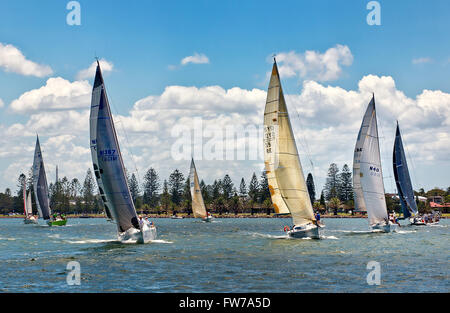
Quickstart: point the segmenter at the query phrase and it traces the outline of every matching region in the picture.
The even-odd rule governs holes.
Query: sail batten
[[[97,64],[96,74],[92,94],[90,118],[90,143],[94,172],[102,201],[107,215],[116,221],[119,234],[125,232],[131,228],[140,229],[137,215],[128,185],[126,177],[121,153],[104,83],[99,64]]]
[[[291,213],[295,225],[300,225],[309,223],[315,220],[301,165],[289,116],[281,85],[279,74],[276,62],[274,62],[268,90],[264,115],[264,148],[265,168],[266,172],[273,205],[276,213],[281,214],[286,214]]]
[[[417,205],[415,201],[414,193],[408,168],[401,135],[398,123],[397,122],[396,134],[393,151],[393,164],[394,176],[396,183],[398,194],[403,212],[405,218],[411,217],[411,215],[415,216],[418,212]]]
[[[198,175],[196,169],[193,158],[191,162],[190,173],[190,190],[192,201],[192,210],[195,218],[206,218],[207,216],[206,206],[205,206],[199,183]]]
[[[353,182],[355,205],[356,210],[367,211],[370,225],[374,225],[388,220],[381,163],[377,122],[375,104],[375,98],[373,97],[368,106],[363,118],[354,151],[353,172]]]

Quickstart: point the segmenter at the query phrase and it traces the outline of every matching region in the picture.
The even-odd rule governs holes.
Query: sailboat
[[[190,189],[192,201],[192,208],[193,214],[195,218],[201,218],[203,221],[208,222],[212,221],[212,216],[207,212],[202,195],[198,177],[193,158],[191,162],[190,173]]]
[[[264,156],[266,173],[268,180],[273,206],[277,214],[283,214],[290,213],[294,224],[292,230],[286,226],[285,229],[290,237],[299,238],[307,237],[320,239],[319,227],[320,228],[315,218],[303,173],[287,108],[282,89],[276,60],[274,58],[274,62],[269,85],[264,115]]]
[[[51,211],[49,203],[49,192],[46,175],[43,159],[40,146],[39,137],[37,136],[34,158],[33,167],[33,185],[35,200],[39,215],[39,217],[45,220],[49,226],[63,226],[67,224],[67,219],[63,218],[51,218]]]
[[[33,216],[32,211],[32,207],[31,190],[27,193],[26,186],[26,180],[24,179],[23,189],[24,209],[24,223],[27,224],[37,224],[38,222],[35,216]]]
[[[354,152],[353,171],[353,183],[355,203],[356,208],[367,211],[369,224],[373,231],[378,231],[389,232],[395,229],[397,225],[390,222],[386,205],[379,144],[379,140],[374,95],[368,106],[363,119],[358,135]]]
[[[119,241],[135,241],[138,243],[146,243],[155,239],[157,234],[156,227],[151,223],[141,218],[139,221],[131,195],[127,181],[121,153],[106,91],[104,82],[101,71],[99,62],[97,60],[97,65],[95,79],[92,94],[90,117],[90,143],[94,172],[98,186],[100,195],[104,205],[107,216],[117,224],[118,236]]]
[[[418,210],[414,195],[414,194],[408,168],[401,135],[398,122],[397,123],[396,133],[393,151],[393,165],[394,175],[395,179],[401,206],[403,211],[403,215],[405,219],[408,217],[412,225],[426,225],[422,220],[418,218]]]

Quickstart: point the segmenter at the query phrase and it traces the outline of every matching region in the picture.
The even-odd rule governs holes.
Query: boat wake
[[[273,235],[261,233],[252,232],[247,234],[251,235],[253,237],[260,237],[274,239],[288,239],[290,238],[287,234],[283,235]]]
[[[413,230],[409,231],[403,230],[398,230],[394,232],[401,234],[415,233],[417,231]]]
[[[363,235],[372,234],[375,232],[371,230],[334,230],[331,232],[337,232],[344,233],[346,235]]]
[[[100,239],[87,239],[85,240],[64,240],[68,243],[73,244],[82,244],[99,243],[113,243],[118,241],[116,240],[112,240],[108,239],[104,240]]]
[[[334,236],[328,236],[322,235],[321,234],[320,239],[328,239],[335,240],[339,240],[339,238]]]
[[[260,233],[255,232],[247,233],[247,234],[253,237],[259,237],[273,239],[295,239],[310,240],[314,238],[309,237],[297,238],[293,238],[286,234],[280,235],[275,235]],[[320,235],[320,239],[324,239],[339,240],[339,238],[335,236],[332,236]]]
[[[149,241],[152,243],[161,243],[166,244],[170,244],[174,243],[172,241],[168,241],[160,239],[157,239]]]
[[[335,232],[352,233],[362,234],[363,233],[372,233],[372,231],[370,230],[332,230]]]
[[[8,238],[0,237],[0,240],[4,240],[13,241],[17,240],[14,238]]]

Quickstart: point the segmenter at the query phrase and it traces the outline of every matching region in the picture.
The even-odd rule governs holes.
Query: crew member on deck
[[[320,222],[320,217],[321,219],[320,214],[318,211],[315,215],[317,226],[319,226]]]

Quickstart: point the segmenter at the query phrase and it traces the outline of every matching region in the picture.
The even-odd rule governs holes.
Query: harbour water
[[[325,219],[324,240],[287,239],[282,230],[291,219],[240,218],[215,219],[211,224],[191,219],[153,219],[158,228],[158,240],[147,245],[123,244],[116,242],[116,226],[103,219],[92,218],[88,219],[69,219],[67,227],[52,227],[33,225],[24,225],[22,219],[0,219],[0,292],[450,292],[449,275],[449,220],[442,220],[437,226],[404,226],[397,233],[381,234],[368,232],[367,219]],[[79,262],[81,269],[81,285],[69,286],[65,280],[69,271],[65,268],[70,260]],[[366,268],[369,261],[379,262],[381,266],[381,285],[368,285],[366,278],[371,269]]]

